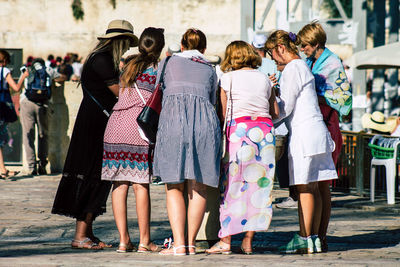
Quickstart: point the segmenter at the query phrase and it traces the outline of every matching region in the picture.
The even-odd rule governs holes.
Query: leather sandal
[[[161,250],[159,253],[161,255],[165,255],[182,256],[186,256],[186,249],[185,250],[185,252],[182,252],[178,253],[177,250],[182,248],[187,248],[186,247],[185,245],[181,245],[181,246],[174,247],[176,246],[171,246],[170,248]]]
[[[112,246],[112,244],[108,244],[102,241],[98,238],[94,236],[93,235],[92,240],[96,243],[101,247],[104,248],[111,248]]]
[[[84,240],[72,240],[71,244],[71,248],[76,249],[80,249],[97,250],[102,250],[103,248],[98,245],[98,244],[94,242],[89,238],[85,238]]]
[[[228,255],[232,253],[231,249],[223,246],[220,244],[222,243],[226,244],[225,243],[221,241],[220,241],[215,244],[209,249],[205,250],[205,253],[208,254],[221,254]],[[228,245],[227,243],[226,245]]]
[[[147,245],[143,244],[139,244],[137,252],[139,253],[143,253],[160,252],[162,249],[160,247],[152,242],[151,242]],[[154,245],[153,250],[151,247],[152,243]]]
[[[253,254],[253,251],[251,247],[249,248],[245,248],[242,246],[241,245],[241,250],[243,254],[249,255]]]
[[[119,243],[118,250],[117,248],[116,252],[121,253],[133,252],[135,249],[134,245],[129,241],[127,244],[123,243]]]

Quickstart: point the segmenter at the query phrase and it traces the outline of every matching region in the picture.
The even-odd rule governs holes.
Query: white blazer
[[[306,63],[300,59],[296,59],[287,64],[284,69],[280,80],[281,95],[280,112],[280,119],[287,117],[287,124],[289,131],[289,155],[294,155],[294,153],[301,153],[302,156],[311,156],[325,153],[334,152],[335,145],[325,124],[318,104],[318,100],[315,87],[314,77]],[[294,149],[294,143],[296,146],[297,150]]]

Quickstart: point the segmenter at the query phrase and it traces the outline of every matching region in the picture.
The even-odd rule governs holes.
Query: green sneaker
[[[317,235],[316,237],[312,237],[312,238],[314,245],[313,250],[314,248],[314,252],[319,253],[323,252],[322,251],[322,247],[320,238]]]
[[[314,251],[314,244],[311,238],[304,240],[297,234],[295,234],[291,241],[289,241],[286,245],[279,247],[279,251],[282,253],[289,254],[312,254]]]

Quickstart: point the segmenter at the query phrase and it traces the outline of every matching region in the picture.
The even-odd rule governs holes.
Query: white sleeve
[[[62,75],[59,72],[50,67],[46,68],[46,71],[52,80],[60,77]]]
[[[226,92],[228,92],[231,86],[231,76],[230,78],[231,74],[229,73],[224,73],[221,77],[220,84],[221,88]]]
[[[5,66],[3,69],[3,78],[6,79],[7,75],[12,72],[7,68]]]
[[[301,71],[296,65],[292,64],[286,67],[282,74],[280,81],[280,85],[281,95],[280,97],[282,101],[279,103],[280,111],[280,119],[287,117],[291,114],[296,104],[296,100],[303,88],[301,76]]]

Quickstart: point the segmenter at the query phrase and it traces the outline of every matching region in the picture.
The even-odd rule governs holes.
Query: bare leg
[[[184,182],[179,184],[166,184],[167,211],[171,227],[173,233],[174,247],[185,246],[185,233],[186,211],[186,207],[183,195],[184,189]],[[187,250],[183,247],[176,250],[177,253],[183,253]],[[164,249],[161,253],[163,253]]]
[[[320,181],[322,182],[318,182],[318,186],[322,201],[322,211],[321,220],[319,228],[319,232],[318,234],[321,238],[325,238],[326,236],[330,218],[331,212],[331,199],[330,182],[328,181]]]
[[[85,220],[77,220],[76,223],[76,230],[74,238],[75,240],[79,240],[79,241],[83,240],[88,237],[87,233],[88,225],[91,224],[91,216],[87,216]]]
[[[151,210],[150,199],[149,184],[140,184],[134,183],[133,187],[136,198],[136,209],[138,221],[140,236],[140,243],[146,246],[150,246],[150,249],[156,249],[156,246],[154,244],[150,244],[150,222]]]
[[[130,238],[128,230],[127,219],[127,197],[129,186],[129,182],[113,182],[112,199],[112,205],[115,222],[119,232],[120,238],[120,243],[127,244],[130,242]]]
[[[296,185],[297,190],[299,198],[299,211],[300,235],[304,237],[308,237],[312,234],[313,220],[314,213],[315,209],[315,204],[313,192],[313,188],[315,183],[311,183],[307,185]]]
[[[3,178],[7,178],[11,176],[13,176],[19,173],[18,171],[8,171],[5,165],[4,161],[3,152],[2,154],[2,149],[0,146],[0,176],[3,176]]]
[[[255,231],[248,231],[243,238],[241,248],[242,249],[244,253],[251,253],[252,251],[252,241],[254,237],[255,233]]]
[[[103,248],[94,241],[92,240],[90,236],[87,235],[87,233],[89,225],[91,225],[92,221],[92,214],[88,214],[85,219],[86,220],[76,220],[76,229],[75,233],[74,240],[72,240],[71,246],[74,248],[84,248],[96,250],[101,249]]]
[[[227,236],[222,238],[219,240],[226,244],[230,246],[225,246],[230,249],[231,241],[231,236]]]
[[[6,168],[4,162],[4,160],[2,152],[2,148],[0,146],[0,173],[6,173]]]
[[[187,180],[188,194],[188,243],[189,246],[195,246],[195,240],[203,219],[206,208],[207,186],[203,184],[199,183],[194,180]]]
[[[320,192],[318,188],[318,183],[315,183],[314,190],[313,188],[314,201],[314,205],[313,224],[311,234],[312,235],[318,235],[321,221],[321,217],[323,205]]]

